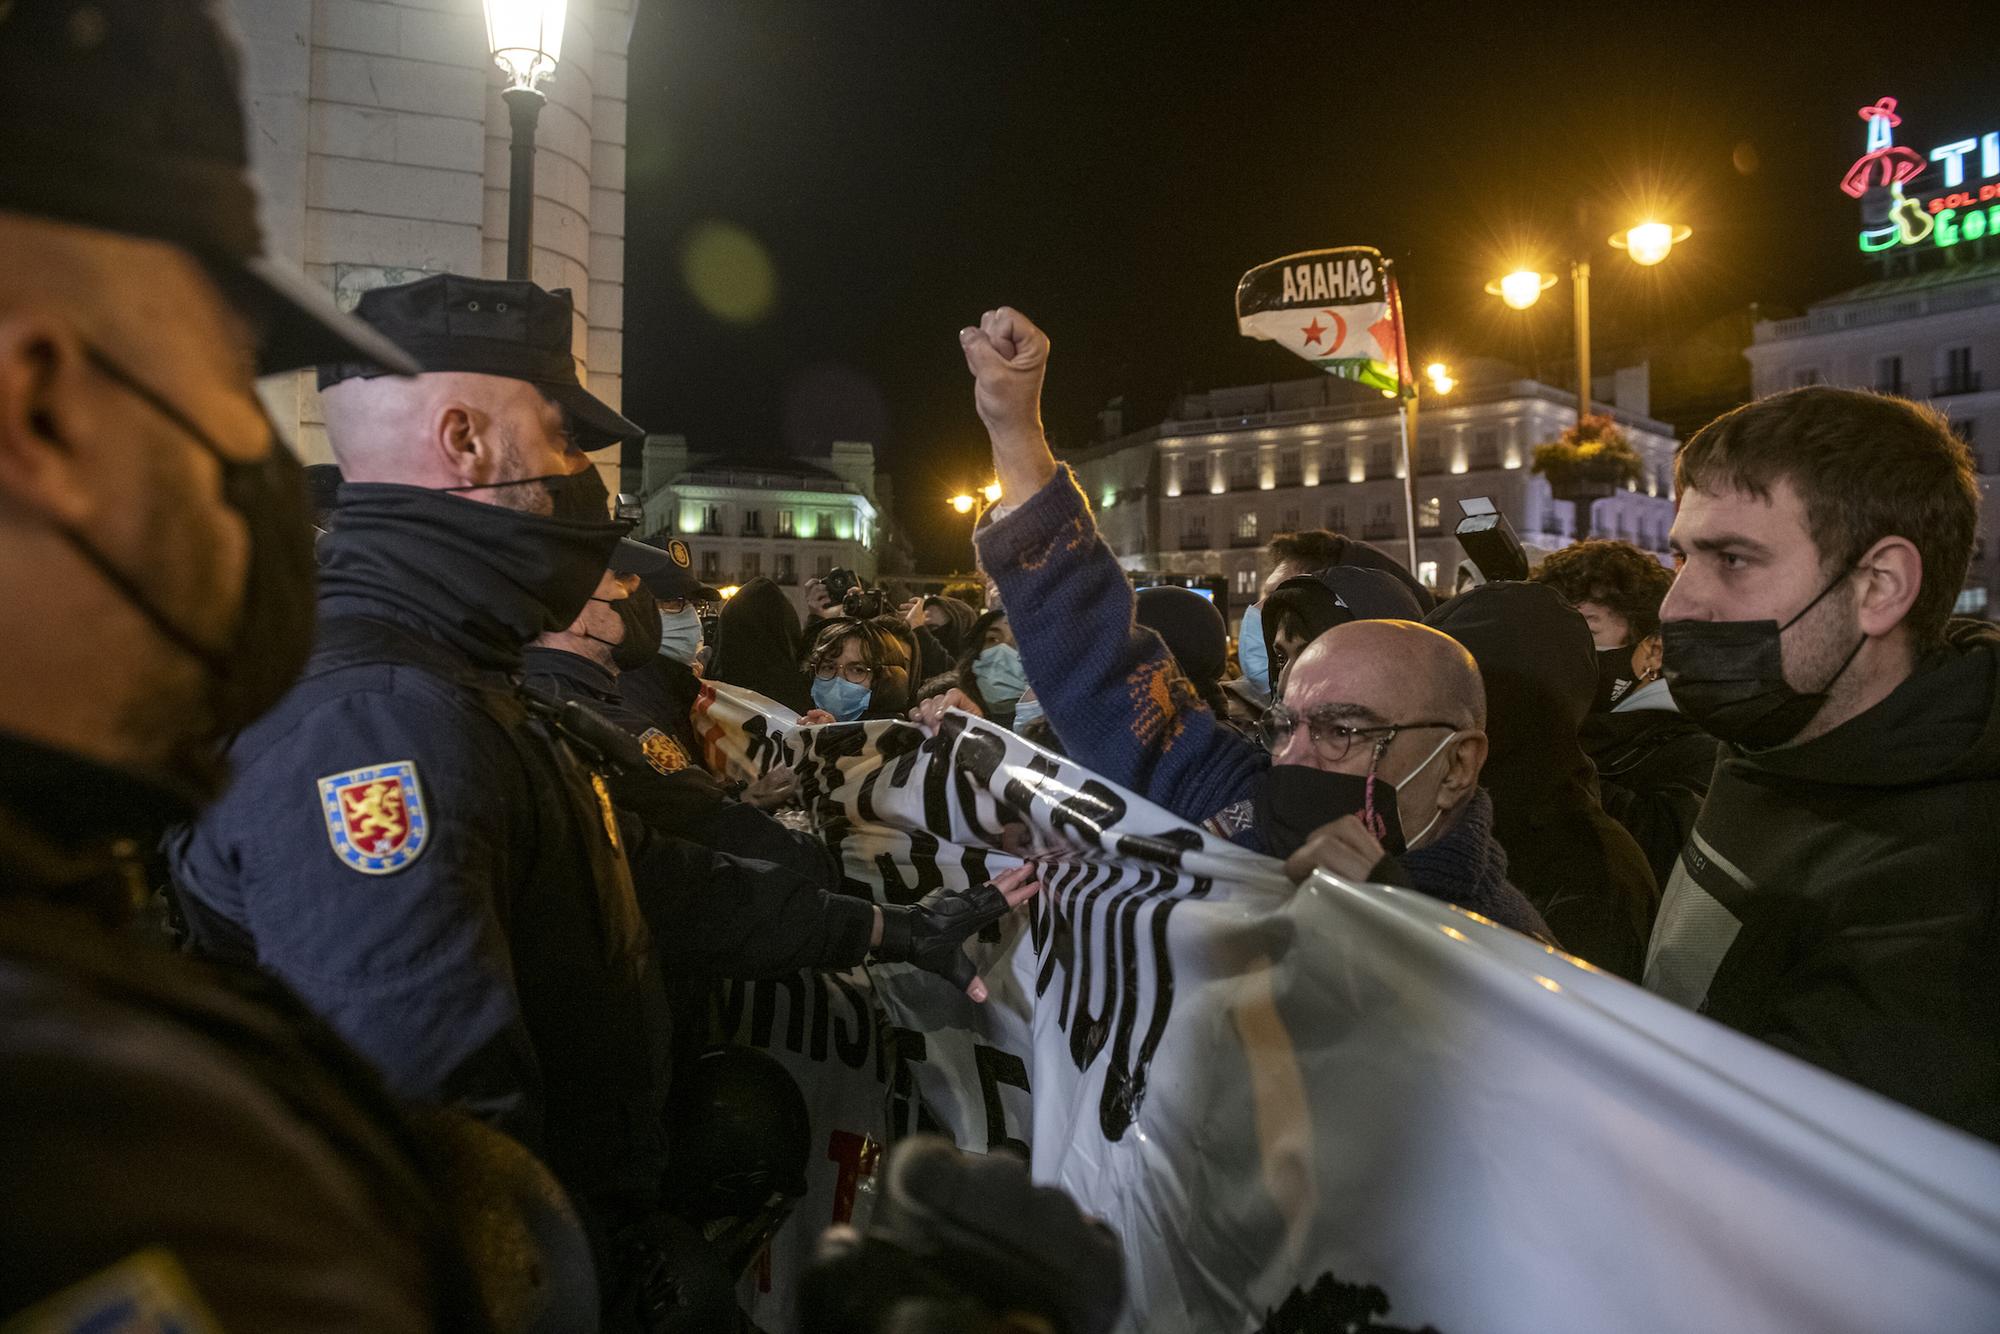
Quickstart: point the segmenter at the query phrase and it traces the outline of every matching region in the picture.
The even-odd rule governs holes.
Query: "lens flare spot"
[[[691,294],[709,314],[728,323],[751,324],[769,315],[775,303],[777,282],[774,265],[765,246],[746,230],[732,223],[713,220],[700,223],[690,231],[681,249],[682,276]]]

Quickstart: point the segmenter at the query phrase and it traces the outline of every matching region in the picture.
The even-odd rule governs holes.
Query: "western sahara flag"
[[[1354,246],[1303,252],[1276,259],[1252,268],[1240,278],[1235,300],[1240,332],[1245,336],[1275,343],[1330,374],[1358,381],[1393,397],[1413,393],[1406,352],[1399,295],[1389,262],[1373,247]]]

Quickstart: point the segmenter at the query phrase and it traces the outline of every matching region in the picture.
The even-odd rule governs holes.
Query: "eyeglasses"
[[[839,676],[856,685],[871,686],[878,672],[877,668],[865,662],[850,662],[842,665],[832,656],[823,656],[812,663],[812,673],[818,680],[831,680]]]
[[[1325,763],[1338,763],[1346,759],[1358,739],[1368,739],[1376,746],[1378,755],[1386,749],[1400,731],[1430,729],[1459,730],[1459,724],[1442,721],[1430,721],[1355,727],[1339,720],[1344,714],[1339,705],[1325,705],[1303,714],[1292,711],[1281,704],[1273,704],[1261,717],[1258,724],[1259,735],[1267,750],[1274,755],[1283,750],[1301,725],[1306,726],[1316,755]]]

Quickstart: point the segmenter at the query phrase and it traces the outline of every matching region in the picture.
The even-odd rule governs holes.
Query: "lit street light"
[[[976,503],[976,498],[969,494],[961,493],[950,498],[948,503],[953,510],[962,515],[970,513]]]
[[[1608,238],[1608,245],[1626,252],[1634,262],[1649,268],[1665,260],[1675,245],[1690,238],[1692,228],[1648,219]],[[1577,347],[1578,421],[1591,410],[1591,384],[1589,284],[1590,262],[1587,255],[1574,259],[1571,269],[1573,288]],[[1486,284],[1485,291],[1500,296],[1507,306],[1521,312],[1536,304],[1542,292],[1555,285],[1557,277],[1524,267]]]
[[[988,484],[983,488],[981,493],[988,504],[995,504],[1000,501],[1002,494],[1002,489],[997,480]]]
[[[1608,239],[1612,247],[1626,250],[1631,260],[1643,266],[1653,266],[1666,259],[1673,246],[1691,237],[1691,228],[1659,222],[1644,222]]]
[[[1490,294],[1501,296],[1506,305],[1515,310],[1524,310],[1534,305],[1539,299],[1542,292],[1554,286],[1558,280],[1556,275],[1523,268],[1487,284],[1485,290]]]
[[[1431,390],[1438,395],[1448,395],[1455,387],[1457,382],[1450,374],[1447,365],[1441,362],[1433,362],[1425,367],[1425,374],[1429,381]]]
[[[568,0],[484,0],[490,53],[508,81],[501,95],[509,108],[512,132],[508,230],[507,278],[529,279],[532,244],[536,125],[546,97],[539,86],[553,75],[559,56]]]
[[[734,597],[740,590],[740,586],[735,584],[731,584],[720,587],[717,591],[725,602]]]

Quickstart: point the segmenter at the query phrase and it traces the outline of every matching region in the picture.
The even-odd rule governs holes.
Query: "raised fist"
[[[1050,340],[1029,318],[1010,307],[985,312],[977,326],[961,329],[959,342],[975,381],[975,406],[998,450],[1011,437],[1031,436],[1039,443],[1041,434],[1040,393],[1050,350]]]

